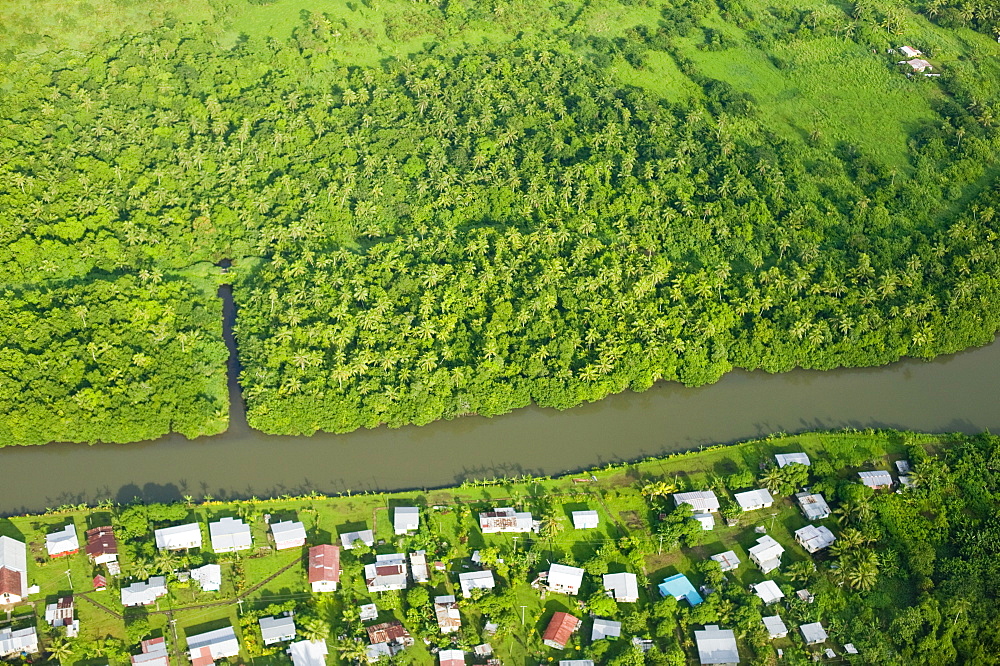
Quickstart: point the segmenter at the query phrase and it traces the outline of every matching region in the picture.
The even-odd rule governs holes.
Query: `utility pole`
[[[71,570],[68,568],[65,573],[66,573],[69,585],[72,591],[74,589],[72,580],[71,575]]]
[[[242,616],[243,614],[243,608],[242,610],[244,600],[240,597],[237,601],[237,602],[239,606],[239,615]]]
[[[522,611],[521,616],[522,626],[524,626],[525,622],[525,613],[526,605],[521,605],[520,607]]]
[[[511,538],[513,539],[514,550],[516,553],[517,542],[519,538],[519,536],[517,535],[515,535]]]
[[[661,534],[659,536],[659,540],[658,555],[662,554],[662,549],[663,535]]]

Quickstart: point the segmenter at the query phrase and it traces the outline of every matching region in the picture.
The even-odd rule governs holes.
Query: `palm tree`
[[[330,624],[317,617],[309,617],[302,623],[301,632],[305,639],[311,641],[324,641],[330,636]]]
[[[340,654],[341,658],[350,663],[355,663],[360,664],[367,663],[367,651],[366,647],[362,642],[353,640],[345,640],[338,644],[336,648]]]
[[[140,579],[147,579],[151,575],[152,567],[149,561],[143,558],[139,558],[134,561],[132,565],[132,572],[134,576]]]
[[[49,647],[49,652],[50,658],[61,664],[65,661],[73,657],[76,653],[76,644],[68,639],[63,637],[56,640]]]
[[[856,550],[841,558],[840,578],[852,589],[866,591],[871,589],[878,580],[878,559],[874,552],[869,550]]]
[[[155,570],[162,574],[173,573],[178,567],[180,563],[178,556],[174,551],[164,550],[157,553],[155,557],[154,564]]]
[[[852,550],[865,544],[870,542],[869,538],[865,536],[862,532],[854,528],[845,528],[838,537],[836,542],[830,548],[831,554],[839,557]]]
[[[803,560],[794,563],[790,565],[787,571],[788,578],[794,582],[808,583],[811,579],[815,570],[815,566],[812,561]]]
[[[760,481],[771,493],[776,493],[783,483],[784,479],[780,469],[776,467],[771,467],[760,477]]]

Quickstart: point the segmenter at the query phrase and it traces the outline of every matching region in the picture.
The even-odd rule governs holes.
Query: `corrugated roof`
[[[576,617],[564,612],[556,612],[551,619],[543,635],[543,641],[551,641],[564,646],[569,640],[573,633],[580,625],[581,621]]]
[[[325,581],[340,582],[340,548],[335,545],[325,544],[309,548],[309,583]]]

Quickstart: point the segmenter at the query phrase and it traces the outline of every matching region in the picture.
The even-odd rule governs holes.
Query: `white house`
[[[826,519],[830,516],[830,508],[821,494],[813,494],[801,492],[795,495],[796,498],[805,517],[811,521]]]
[[[372,603],[368,604],[363,604],[359,606],[359,619],[364,622],[367,621],[372,621],[377,619],[379,613],[376,604]]]
[[[38,637],[35,627],[30,627],[18,630],[12,630],[8,627],[0,629],[0,657],[24,653],[33,654],[38,652]]]
[[[196,522],[182,525],[155,530],[154,535],[157,548],[161,550],[182,550],[202,547],[202,536],[200,527]]]
[[[709,513],[697,513],[692,515],[692,518],[699,523],[703,531],[710,531],[714,529],[715,523],[715,518],[713,514]]]
[[[772,616],[763,617],[763,623],[769,635],[769,638],[773,640],[786,637],[788,631],[786,626],[780,616],[776,615]]]
[[[711,512],[717,512],[720,507],[720,503],[717,497],[713,491],[692,491],[694,492],[677,493],[672,496],[677,508],[683,504],[689,504],[696,513]]]
[[[121,588],[120,592],[122,605],[127,607],[153,604],[157,599],[167,594],[166,579],[162,576],[152,577],[147,581],[133,583],[130,586]]]
[[[396,507],[393,515],[394,531],[396,535],[406,535],[419,529],[420,514],[418,508],[410,506],[408,507]]]
[[[776,454],[775,458],[779,468],[782,468],[790,464],[801,464],[806,466],[810,466],[811,462],[807,454],[803,452],[794,452],[796,453]]]
[[[695,640],[697,645],[700,663],[703,665],[736,666],[740,660],[735,636],[733,630],[722,630],[716,625],[706,625],[703,630],[694,631]]]
[[[281,642],[294,640],[296,633],[296,629],[294,621],[291,616],[286,615],[278,617],[261,617],[259,621],[263,642],[265,646]]]
[[[768,490],[764,489],[758,489],[749,491],[737,493],[733,496],[743,512],[772,507],[774,501],[772,496]]]
[[[410,573],[414,582],[419,583],[429,582],[429,571],[426,559],[426,551],[420,550],[409,554],[410,568]]]
[[[576,529],[593,529],[599,527],[599,513],[595,510],[585,510],[583,511],[573,511],[571,514],[575,530]]]
[[[434,598],[434,609],[436,618],[440,631],[446,634],[458,631],[461,627],[462,622],[457,604],[456,599],[453,595],[441,595]]]
[[[785,595],[774,581],[770,580],[766,580],[751,586],[755,594],[763,601],[766,606],[781,600]]]
[[[288,653],[294,666],[326,666],[326,658],[328,654],[328,649],[326,641],[312,641],[302,640],[290,644],[288,648]]]
[[[170,661],[164,636],[159,638],[143,640],[141,643],[142,652],[138,655],[134,655],[130,656],[132,666],[170,666]]]
[[[810,553],[814,553],[831,545],[835,542],[836,538],[832,532],[825,526],[818,526],[808,525],[795,531],[795,537],[797,542]]]
[[[370,592],[407,589],[407,560],[405,554],[390,554],[376,555],[376,563],[365,565],[364,570],[364,575],[367,588]]]
[[[583,580],[584,569],[575,567],[568,566],[556,563],[551,563],[547,579],[547,586],[550,591],[571,595],[577,595]]]
[[[72,596],[58,598],[55,603],[47,604],[45,608],[45,620],[51,627],[63,627],[72,628],[74,624],[74,605]]]
[[[626,603],[633,603],[638,601],[639,593],[636,574],[632,573],[624,572],[623,573],[607,574],[603,576],[603,587],[610,592],[615,601]]]
[[[820,622],[800,625],[800,630],[807,645],[813,645],[825,642],[828,637],[827,633]]]
[[[893,486],[893,481],[891,475],[886,471],[878,470],[880,471],[874,471],[858,472],[859,476],[863,484],[871,488],[876,489],[887,488]]]
[[[239,518],[225,517],[218,521],[209,524],[210,539],[213,551],[217,553],[237,552],[251,548],[252,544],[251,529]]]
[[[760,568],[763,573],[768,573],[780,567],[780,561],[781,555],[784,551],[783,547],[769,535],[761,536],[757,541],[757,544],[749,549],[749,555],[751,560]]]
[[[232,625],[220,629],[187,637],[188,653],[193,666],[208,666],[217,660],[237,656],[240,650],[239,643]]]
[[[453,649],[439,650],[439,666],[466,666],[465,653],[461,650]]]
[[[217,564],[207,564],[190,571],[191,578],[197,582],[202,590],[206,592],[215,592],[221,590],[222,581],[221,566]]]
[[[366,530],[344,533],[340,535],[342,547],[346,550],[350,550],[354,548],[357,541],[361,541],[365,545],[371,547],[375,543],[373,530]]]
[[[78,552],[79,550],[79,540],[74,523],[70,523],[63,528],[55,532],[46,535],[46,547],[49,557],[58,557]]]
[[[492,571],[488,570],[459,573],[459,583],[462,590],[463,597],[467,598],[471,596],[472,590],[477,589],[483,589],[492,590],[495,586],[495,579]]]
[[[621,623],[616,621],[600,618],[595,618],[593,622],[591,640],[595,641],[603,639],[608,639],[615,640],[621,637]]]
[[[339,546],[325,544],[309,548],[309,572],[308,576],[313,592],[328,592],[335,591],[338,586],[341,572],[340,563]]]
[[[494,533],[523,533],[530,532],[534,526],[531,512],[516,512],[513,508],[503,507],[486,512],[480,513],[479,518],[481,531],[485,534]]]
[[[914,58],[923,54],[921,50],[905,45],[898,48],[900,53],[908,58]]]
[[[721,571],[726,572],[734,570],[739,567],[741,561],[734,551],[728,551],[712,556],[709,558],[720,563]]]
[[[304,546],[307,538],[307,534],[303,523],[296,521],[281,521],[270,525],[271,531],[275,544],[275,549],[279,551]]]
[[[26,544],[6,536],[0,536],[0,605],[6,605],[18,603],[28,596]]]
[[[905,61],[899,61],[899,64],[904,64],[909,65],[914,72],[922,72],[933,69],[932,65],[926,59],[915,58]]]

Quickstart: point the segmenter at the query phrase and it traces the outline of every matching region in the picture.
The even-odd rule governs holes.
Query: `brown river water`
[[[137,444],[58,444],[0,449],[0,466],[4,480],[0,498],[0,515],[35,511],[68,503],[95,502],[107,498],[126,502],[138,496],[149,501],[177,500],[186,495],[226,498],[308,493],[441,487],[467,479],[528,473],[551,474],[783,432],[823,429],[880,427],[932,432],[1000,430],[1000,341],[987,346],[931,361],[905,360],[882,368],[821,371],[798,370],[778,375],[735,370],[714,385],[691,389],[672,383],[660,383],[644,393],[627,392],[566,411],[530,407],[493,419],[474,416],[419,427],[383,428],[338,435],[319,433],[311,437],[269,436],[247,427],[238,386],[231,381],[231,426],[225,434],[191,440],[175,435]],[[219,291],[225,301],[227,344],[234,348],[229,328],[234,312],[228,286]]]

